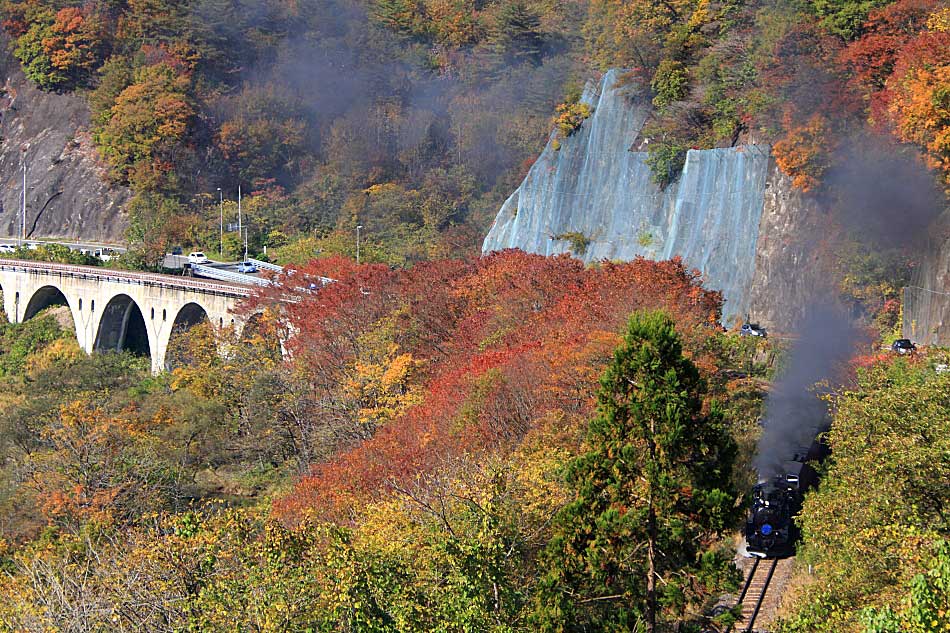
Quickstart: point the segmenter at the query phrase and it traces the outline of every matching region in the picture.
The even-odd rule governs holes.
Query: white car
[[[188,256],[188,261],[192,264],[204,264],[209,262],[208,257],[202,252],[191,252]]]
[[[0,244],[0,254],[13,254],[16,250],[16,246],[9,244]]]
[[[118,257],[118,253],[112,249],[108,248],[100,248],[93,252],[94,256],[101,260],[101,261],[108,262]]]

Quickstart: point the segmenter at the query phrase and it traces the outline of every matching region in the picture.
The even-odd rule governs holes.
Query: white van
[[[192,264],[204,264],[209,262],[208,257],[202,252],[191,252],[188,256],[188,261]]]

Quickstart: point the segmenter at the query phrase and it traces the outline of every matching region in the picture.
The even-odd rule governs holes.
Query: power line
[[[905,289],[915,289],[934,294],[945,296],[950,296],[950,293],[946,292],[937,291],[917,286],[905,286]]]

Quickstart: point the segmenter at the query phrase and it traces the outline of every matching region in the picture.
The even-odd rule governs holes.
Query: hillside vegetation
[[[617,66],[656,110],[646,129],[655,179],[663,186],[677,177],[686,149],[771,141],[778,166],[822,203],[827,238],[814,249],[836,260],[843,297],[891,337],[901,314],[897,294],[921,252],[913,247],[945,205],[941,190],[948,186],[950,7],[938,0],[721,0],[300,0],[277,2],[242,0],[4,0],[3,25],[28,77],[46,90],[80,92],[93,110],[96,143],[115,180],[131,185],[132,264],[152,268],[173,242],[216,252],[219,212],[232,219],[239,185],[252,248],[296,266],[241,307],[249,323],[241,333],[200,324],[178,338],[167,356],[175,369],[151,377],[147,361],[125,354],[84,355],[65,321],[48,312],[24,324],[0,324],[0,631],[497,631],[695,631],[726,627],[738,614],[713,608],[739,582],[732,561],[765,393],[781,359],[780,344],[721,331],[722,297],[679,261],[583,264],[511,251],[475,257],[482,230],[552,131],[567,136],[589,115],[577,101],[586,78]],[[824,486],[805,502],[800,573],[782,609],[782,631],[930,632],[947,629],[947,376],[933,370],[947,355],[937,349],[910,359],[860,358],[829,391],[834,418]],[[362,227],[361,266],[353,262],[356,226]],[[234,232],[225,237],[228,256],[242,250]]]
[[[836,157],[920,153],[945,184],[949,181],[945,94],[950,17],[940,0],[771,1],[767,0],[571,0],[303,0],[276,2],[253,0],[3,0],[0,17],[28,77],[45,90],[82,92],[93,110],[95,141],[115,180],[132,186],[130,239],[141,248],[140,265],[156,265],[160,252],[172,242],[218,250],[219,187],[228,221],[236,220],[236,192],[241,185],[252,250],[275,249],[280,260],[303,262],[317,254],[354,253],[356,225],[363,225],[364,253],[368,260],[399,264],[472,252],[504,197],[514,188],[554,127],[575,126],[584,119],[576,103],[585,80],[607,67],[623,67],[657,109],[646,131],[656,179],[664,184],[677,176],[687,149],[729,145],[741,140],[774,142],[777,161],[800,188],[815,191],[849,182]],[[881,229],[874,210],[854,210],[852,206],[874,206],[873,198],[840,202],[852,212],[867,213],[871,229]],[[236,256],[242,240],[230,232],[224,247]],[[866,178],[872,184],[893,171],[883,166]],[[882,132],[868,149],[859,141]],[[903,150],[886,138],[911,144]]]
[[[866,631],[870,633],[895,633],[899,631],[938,631],[948,628],[950,599],[945,573],[947,562],[946,540],[950,530],[945,508],[950,492],[948,488],[950,404],[947,374],[934,373],[934,363],[945,362],[946,351],[930,358],[898,359],[876,358],[858,372],[856,384],[836,395],[834,424],[827,437],[832,453],[820,490],[808,497],[800,520],[804,534],[800,583],[781,631]]]
[[[4,547],[0,554],[0,631],[95,629],[199,630],[557,630],[566,615],[583,627],[626,626],[647,614],[638,602],[649,598],[657,622],[700,621],[713,594],[735,583],[728,544],[720,539],[737,518],[737,501],[748,480],[744,470],[732,466],[749,449],[762,389],[756,379],[726,379],[719,368],[749,363],[756,344],[712,328],[722,301],[677,262],[635,262],[585,270],[576,260],[507,253],[480,260],[431,262],[403,271],[334,259],[297,272],[297,279],[330,274],[341,280],[314,294],[302,289],[282,319],[260,319],[243,341],[195,327],[175,355],[183,364],[166,376],[149,378],[146,364],[122,355],[87,357],[42,317],[13,329],[32,342],[21,372],[5,382],[2,489]],[[635,544],[651,538],[664,558],[652,560],[665,582],[653,588],[646,581],[647,552]],[[276,327],[297,330],[284,363],[273,345]],[[630,503],[640,494],[639,472],[658,504]],[[661,429],[645,423],[647,411],[669,411]],[[656,530],[644,530],[642,519],[655,514]],[[650,440],[664,447],[651,458]],[[631,391],[629,379],[650,387]],[[257,308],[273,304],[265,294]]]

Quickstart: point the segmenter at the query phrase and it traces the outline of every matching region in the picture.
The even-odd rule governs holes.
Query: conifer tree
[[[401,35],[410,36],[418,35],[420,27],[420,17],[423,10],[415,0],[376,0],[373,13],[374,20],[381,25]]]
[[[655,631],[678,618],[721,579],[730,577],[728,556],[719,556],[710,549],[722,529],[730,525],[734,510],[731,474],[737,450],[716,409],[704,415],[701,397],[705,389],[696,367],[682,355],[681,343],[670,317],[661,311],[634,314],[622,343],[601,380],[598,415],[590,424],[587,440],[589,451],[570,462],[566,478],[575,495],[556,517],[555,532],[546,552],[546,568],[535,612],[537,627],[545,631]]]
[[[516,1],[503,6],[498,15],[493,35],[492,43],[496,53],[508,64],[518,64],[526,62],[536,65],[541,61],[543,41],[539,17],[528,8],[524,2]]]

